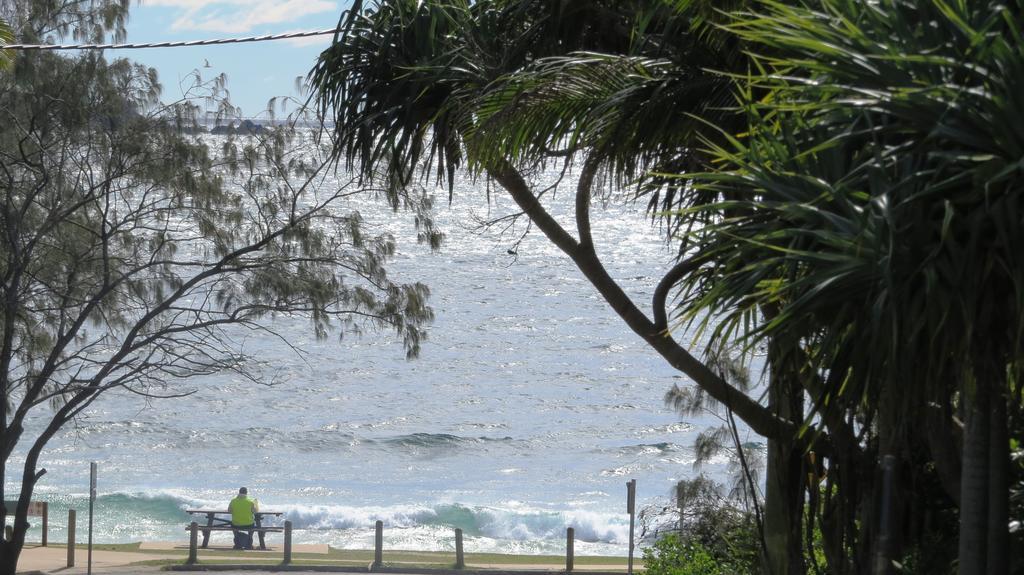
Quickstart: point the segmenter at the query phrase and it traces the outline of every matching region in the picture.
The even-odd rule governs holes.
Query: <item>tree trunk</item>
[[[802,505],[803,501],[802,458],[798,449],[793,449],[792,442],[788,442],[768,439],[766,474],[766,486],[764,512],[764,525],[768,571],[772,575],[805,575],[803,558],[801,536],[802,530]]]
[[[872,575],[891,575],[893,571],[893,560],[901,556],[901,529],[905,499],[899,496],[899,482],[897,478],[898,462],[894,447],[890,445],[883,448],[883,454],[878,458],[879,470],[875,479],[875,487],[872,491],[874,496],[871,500],[875,514],[871,524],[871,529],[865,529],[865,535],[869,537],[872,543]]]
[[[13,515],[13,527],[11,540],[0,542],[0,574],[14,574],[19,558],[24,546],[25,539],[29,525],[27,518],[29,506],[33,496],[35,487],[41,477],[46,473],[45,469],[38,470],[37,465],[39,456],[44,446],[63,425],[68,420],[59,413],[50,421],[45,430],[41,432],[34,444],[28,450],[22,472],[22,482],[20,492]],[[60,410],[67,410],[73,407],[75,401],[69,401]],[[21,428],[21,419],[15,418],[13,427]]]
[[[13,527],[11,539],[0,541],[0,573],[7,574],[15,574],[20,555],[23,548],[26,535],[29,525],[27,518],[28,503],[34,486],[22,486],[22,495],[13,514]]]
[[[831,458],[828,470],[826,493],[826,500],[821,519],[822,542],[827,562],[827,573],[834,575],[859,574],[866,571],[869,564],[862,562],[857,552],[859,548],[859,532],[857,528],[860,511],[865,508],[862,501],[871,500],[873,486],[863,480],[861,470],[867,465],[863,462],[868,459],[847,446],[844,440],[843,451]]]
[[[928,405],[923,427],[928,431],[924,433],[937,474],[945,491],[956,504],[960,504],[962,467],[960,451],[958,448],[959,438],[955,436],[952,424],[953,419],[947,400],[939,400],[943,402],[943,406]]]
[[[6,473],[7,457],[0,454],[0,559],[3,555],[2,546],[5,538],[3,532],[6,525],[7,510],[5,505],[6,495],[5,485],[6,479]],[[4,432],[6,429],[6,410],[0,409],[3,414],[0,418],[4,419],[0,428],[0,446],[6,439],[6,435]],[[6,401],[6,397],[1,397],[0,401]],[[0,570],[0,574],[8,572]]]
[[[5,540],[0,542],[0,573],[11,574],[16,573],[16,569],[20,552],[20,546],[15,549],[14,543]]]
[[[982,377],[977,377],[973,399],[965,392],[965,399],[968,403],[964,439],[960,505],[959,560],[959,575],[982,575],[986,573],[987,537],[989,501],[988,495],[989,483],[989,417],[990,401],[989,382]]]
[[[999,386],[992,392],[989,426],[989,462],[987,568],[988,575],[1007,575],[1009,571],[1009,445],[1007,425],[1007,401],[1003,392],[1006,388],[1005,381],[999,380]]]
[[[804,479],[802,450],[793,439],[767,439],[766,486],[764,512],[764,530],[768,565],[766,570],[772,575],[804,575],[806,571],[803,558],[802,533]],[[791,421],[800,421],[802,417],[802,390],[789,375],[784,355],[777,342],[771,342],[770,347],[771,372],[769,376],[769,409],[780,418]]]

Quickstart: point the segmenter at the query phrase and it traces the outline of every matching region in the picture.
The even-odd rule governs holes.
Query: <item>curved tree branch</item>
[[[757,433],[768,438],[796,438],[798,430],[797,424],[772,415],[770,410],[731,385],[677,343],[666,330],[645,316],[607,272],[591,246],[585,248],[571,236],[541,205],[520,173],[507,162],[497,162],[488,169],[489,175],[505,188],[519,206],[552,242],[571,258],[578,268],[629,327],[674,367],[687,375],[713,398],[732,410]],[[675,272],[682,273],[684,267]]]

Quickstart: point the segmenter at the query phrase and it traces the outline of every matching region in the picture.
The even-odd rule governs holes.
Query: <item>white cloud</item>
[[[259,26],[290,23],[312,14],[330,13],[329,23],[334,24],[340,11],[335,2],[326,0],[287,0],[283,1],[267,0],[147,0],[145,5],[176,8],[180,10],[171,25],[171,29],[182,31],[198,31],[222,33],[247,33]]]

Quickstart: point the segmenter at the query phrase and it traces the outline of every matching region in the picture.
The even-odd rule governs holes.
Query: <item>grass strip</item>
[[[512,566],[516,565],[559,568],[565,566],[565,557],[556,555],[530,555],[490,553],[465,553],[465,561],[468,569],[487,569],[489,565]],[[292,565],[330,565],[363,567],[372,562],[375,553],[371,550],[356,550],[328,547],[327,553],[292,552]],[[282,548],[276,545],[271,551],[247,551],[227,549],[200,549],[200,563],[217,564],[277,565],[281,562]],[[455,562],[455,553],[450,551],[419,551],[387,550],[384,554],[384,567],[432,568],[451,569]],[[93,550],[139,553],[156,556],[152,559],[130,563],[133,566],[161,566],[182,564],[187,557],[187,548],[163,549],[141,548],[141,542],[111,544],[93,544]],[[599,566],[612,570],[627,570],[627,558],[616,556],[575,556],[574,563],[577,567]],[[634,566],[639,569],[643,568],[643,562],[635,559]],[[66,547],[62,543],[51,547]]]

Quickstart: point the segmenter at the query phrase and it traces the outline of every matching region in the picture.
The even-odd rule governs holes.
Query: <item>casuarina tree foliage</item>
[[[343,198],[358,189],[327,175],[322,148],[297,129],[269,128],[258,134],[204,141],[195,136],[198,109],[187,100],[162,105],[155,72],[124,60],[109,61],[94,52],[69,57],[48,53],[19,53],[11,70],[0,73],[0,267],[0,490],[8,478],[21,484],[13,514],[14,536],[0,544],[0,572],[13,573],[25,537],[27,508],[35,486],[45,472],[40,466],[40,452],[60,429],[109,391],[165,398],[187,394],[206,376],[230,370],[258,384],[265,378],[244,353],[242,337],[255,331],[273,335],[274,316],[302,316],[318,337],[366,327],[391,329],[402,338],[408,357],[417,355],[423,327],[432,318],[426,286],[391,282],[383,266],[396,247],[389,236],[364,236],[357,213],[344,209]],[[128,2],[21,2],[0,4],[18,39],[29,41],[121,32]],[[218,101],[222,83],[197,83],[196,94]],[[24,467],[14,471],[6,464],[16,449],[25,454]]]

